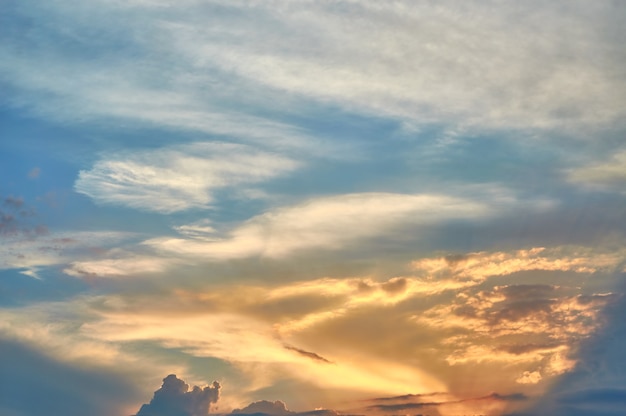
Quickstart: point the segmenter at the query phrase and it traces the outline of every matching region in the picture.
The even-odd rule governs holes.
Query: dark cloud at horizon
[[[241,409],[233,409],[232,414],[246,415],[253,414],[264,414],[276,416],[291,415],[297,413],[287,409],[286,404],[283,402],[278,400],[273,402],[265,400],[256,401]]]
[[[162,386],[155,392],[153,397],[149,404],[142,405],[136,416],[205,416],[209,414],[210,405],[218,401],[221,385],[215,380],[211,386],[207,386],[203,388],[195,386],[189,391],[189,385],[175,375],[171,374],[164,378]]]
[[[51,415],[68,416],[109,416],[119,414],[121,406],[126,405],[134,399],[137,392],[132,382],[115,375],[96,370],[91,370],[72,366],[49,357],[27,344],[11,339],[0,338],[0,415],[31,416]]]
[[[329,409],[319,409],[301,412],[297,412],[289,410],[284,402],[279,400],[273,401],[261,400],[249,404],[249,405],[241,409],[234,409],[231,413],[231,415],[252,415],[259,416],[263,415],[268,416],[337,416],[339,412]]]
[[[393,412],[406,410],[428,408],[434,408],[448,405],[472,402],[483,401],[519,402],[530,399],[524,394],[520,393],[504,394],[494,393],[489,394],[489,395],[471,398],[453,400],[429,401],[413,401],[391,404],[378,404],[367,406],[366,410],[384,411],[383,412],[389,411]],[[411,399],[411,396],[415,399],[419,400],[423,398],[437,396],[438,392],[433,394],[415,395],[396,396],[388,399],[392,400],[396,399],[401,400]],[[384,398],[378,398],[373,401],[384,401]]]

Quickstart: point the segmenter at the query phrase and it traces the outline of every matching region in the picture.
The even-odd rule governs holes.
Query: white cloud
[[[50,266],[59,265],[91,255],[90,249],[97,250],[137,238],[137,234],[132,233],[108,231],[78,232],[55,232],[42,236],[31,237],[19,236],[5,237],[3,243],[8,248],[0,253],[0,269],[24,269],[20,273],[39,279],[38,270]]]
[[[135,153],[99,160],[89,171],[81,171],[75,185],[76,191],[86,194],[99,203],[122,205],[138,209],[163,213],[169,213],[194,208],[208,208],[214,200],[214,191],[243,184],[247,185],[262,182],[295,169],[299,165],[295,161],[273,153],[263,152],[249,146],[224,143],[195,143],[188,145]]]
[[[516,380],[517,383],[524,384],[536,384],[540,382],[542,378],[540,372],[536,371],[531,372],[529,371],[524,371],[524,373],[517,379]]]
[[[176,263],[175,260],[158,257],[142,256],[131,255],[126,257],[100,260],[86,261],[76,261],[69,264],[63,271],[65,273],[71,276],[82,278],[95,276],[102,277],[120,277],[141,274],[152,274],[166,271],[169,267]]]
[[[303,100],[312,99],[355,112],[388,116],[416,123],[447,122],[463,126],[518,128],[580,126],[619,121],[624,114],[622,43],[616,35],[622,27],[610,2],[531,1],[511,3],[449,0],[435,4],[398,1],[391,3],[346,0],[337,2],[208,2],[186,1],[173,5],[168,2],[97,2],[77,8],[74,2],[56,1],[43,8],[25,6],[19,10],[31,19],[50,21],[21,42],[31,42],[19,49],[0,48],[0,76],[17,89],[14,103],[57,118],[121,117],[178,128],[238,136],[248,139],[303,144],[307,141],[297,129],[277,121],[268,109],[287,114],[303,111]],[[85,56],[48,41],[51,35],[62,37],[77,48],[86,45],[102,47],[102,54]],[[119,49],[121,40],[128,47]]]
[[[233,230],[221,240],[207,241],[203,239],[160,238],[148,240],[147,244],[159,250],[218,259],[256,256],[281,257],[298,250],[309,249],[333,250],[342,248],[357,240],[388,235],[402,227],[437,223],[447,220],[484,218],[492,209],[486,204],[467,199],[441,195],[417,195],[382,193],[359,193],[317,198],[294,206],[280,208],[254,217]]]
[[[194,18],[161,24],[161,29],[171,34],[172,43],[189,61],[208,68],[216,67],[269,87],[337,104],[354,111],[382,114],[414,121],[457,122],[482,126],[527,127],[551,127],[571,123],[595,123],[616,120],[622,113],[623,97],[615,87],[623,82],[609,69],[618,64],[610,55],[621,47],[615,40],[603,37],[602,24],[610,23],[611,7],[577,5],[568,9],[543,3],[507,4],[475,1],[459,3],[452,1],[437,4],[406,2],[382,3],[345,1],[337,3],[287,2],[229,3],[234,22],[248,22],[245,26],[220,22],[200,28]],[[249,13],[254,13],[255,21],[249,21]]]

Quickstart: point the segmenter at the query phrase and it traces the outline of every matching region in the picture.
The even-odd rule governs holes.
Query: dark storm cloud
[[[0,339],[0,414],[27,416],[40,416],[44,415],[57,416],[108,416],[120,414],[120,408],[132,401],[137,391],[128,381],[109,374],[77,368],[53,360],[25,344],[6,339]]]
[[[189,385],[182,380],[178,378],[173,373],[164,378],[161,388],[154,392],[154,396],[150,403],[143,405],[136,416],[206,416],[209,412],[210,405],[217,402],[219,398],[220,385],[217,381],[213,382],[212,386],[207,386],[203,388],[195,386],[189,391]]]

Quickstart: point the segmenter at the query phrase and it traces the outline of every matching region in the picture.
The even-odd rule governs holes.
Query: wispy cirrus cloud
[[[120,205],[142,210],[164,213],[170,213],[195,208],[209,208],[214,200],[216,191],[237,186],[253,186],[293,170],[299,166],[298,162],[283,156],[259,150],[250,146],[213,142],[208,143],[195,143],[187,145],[106,158],[99,161],[89,170],[85,170],[80,172],[75,184],[76,191],[87,195],[99,203]]]
[[[607,3],[545,4],[537,1],[512,4],[447,1],[441,5],[400,2],[382,5],[375,2],[304,3],[280,2],[184,2],[185,7],[172,11],[166,3],[138,1],[125,3],[98,2],[98,15],[61,0],[45,8],[50,22],[20,42],[30,46],[28,56],[6,47],[0,51],[4,57],[0,74],[20,91],[16,102],[58,117],[118,116],[179,128],[223,132],[242,129],[236,118],[258,115],[268,108],[286,114],[302,111],[303,99],[339,106],[345,110],[402,119],[411,123],[446,122],[480,127],[549,128],[571,125],[595,125],[617,121],[623,114],[621,46],[617,6]],[[90,39],[101,52],[99,60],[82,59],[50,43],[49,37],[63,39],[78,51],[87,48],[78,35]],[[45,11],[25,6],[18,9],[26,19]],[[124,38],[126,47],[115,55],[110,47]],[[44,58],[50,65],[34,69],[33,63]],[[263,129],[245,129],[245,136]],[[63,31],[55,24],[63,21]],[[238,108],[244,112],[223,110]]]
[[[498,214],[499,210],[506,206],[514,207],[518,199],[506,191],[493,193],[482,191],[485,201],[478,198],[435,194],[357,193],[315,198],[296,205],[278,208],[252,218],[235,228],[224,236],[216,235],[211,240],[186,238],[155,238],[144,243],[158,251],[219,259],[237,258],[253,256],[281,257],[293,252],[310,249],[317,250],[334,250],[344,248],[355,242],[375,238],[393,237],[403,227],[430,226],[447,222],[485,219]],[[551,203],[542,200],[524,202],[533,209],[543,209]],[[185,231],[188,235],[192,227],[186,227]]]
[[[8,236],[4,238],[4,243],[7,244],[7,249],[0,253],[0,269],[21,269],[20,273],[39,279],[38,273],[39,269],[65,265],[79,259],[92,258],[94,251],[135,239],[139,236],[133,233],[110,231],[81,231],[49,232],[46,229],[46,233]]]

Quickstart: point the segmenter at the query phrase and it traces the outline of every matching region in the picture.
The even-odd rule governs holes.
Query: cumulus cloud
[[[261,401],[254,402],[241,409],[235,409],[231,412],[234,414],[265,414],[275,416],[282,416],[296,413],[288,410],[285,403],[281,401],[275,401],[273,402],[265,400]]]
[[[221,143],[195,143],[187,145],[114,156],[100,160],[89,170],[81,171],[74,185],[76,191],[87,195],[99,203],[120,205],[142,210],[163,213],[170,213],[195,208],[208,208],[214,200],[214,193],[218,190],[236,186],[247,186],[265,181],[295,169],[299,164],[288,158],[259,150],[250,146]]]
[[[535,371],[531,372],[529,371],[525,371],[517,380],[516,378],[516,382],[522,384],[535,384],[541,381],[542,377],[540,373],[541,372]]]
[[[190,390],[188,385],[182,380],[178,378],[173,373],[164,378],[162,386],[155,392],[153,397],[149,404],[142,405],[136,416],[207,416],[211,405],[218,402],[221,385],[215,380],[212,385],[204,387],[195,386]]]
[[[463,329],[464,335],[453,336],[442,342],[450,353],[445,359],[452,366],[473,363],[508,363],[508,365],[535,366],[539,370],[525,371],[514,380],[521,384],[537,384],[545,377],[564,373],[573,370],[576,361],[572,352],[602,325],[601,311],[609,304],[616,300],[616,295],[609,294],[583,295],[573,295],[556,287],[545,285],[515,285],[511,286],[497,286],[487,291],[478,291],[474,288],[465,289],[459,292],[452,304],[437,306],[415,317],[416,322],[434,327]]]
[[[318,409],[309,411],[295,412],[287,409],[287,407],[285,403],[279,400],[273,402],[265,400],[254,402],[241,409],[234,409],[232,412],[233,415],[257,415],[280,416],[285,416],[289,415],[296,416],[336,416],[340,413],[330,409]]]

